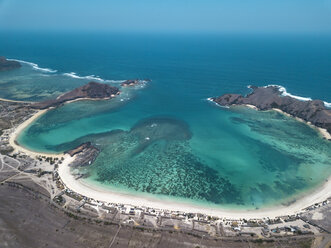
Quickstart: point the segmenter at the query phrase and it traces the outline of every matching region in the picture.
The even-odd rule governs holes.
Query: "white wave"
[[[297,96],[287,92],[286,88],[280,85],[268,85],[263,87],[265,88],[270,86],[277,87],[280,92],[283,93],[280,95],[284,96],[288,96],[296,99],[302,101],[312,101],[312,98],[308,97],[305,97]],[[325,101],[323,102],[325,107],[330,108],[331,108],[331,103],[329,103]]]
[[[104,79],[105,82],[109,83],[120,84],[126,81],[127,80],[106,80]]]
[[[219,107],[223,108],[228,109],[231,107],[226,105],[221,105],[215,102],[215,104]]]
[[[289,96],[298,100],[305,101],[311,101],[312,99],[308,97],[304,97],[293,95],[287,92],[286,88],[280,85],[268,85],[263,87],[266,88],[270,86],[277,87],[280,92],[283,93],[280,95],[285,96]]]
[[[62,75],[70,77],[76,79],[80,79],[84,80],[85,79],[89,80],[93,80],[106,83],[112,83],[117,84],[125,82],[127,80],[111,80],[103,79],[98,76],[94,75],[82,76],[79,75],[75,72],[72,72],[68,73],[63,73]]]
[[[331,103],[327,102],[323,101],[325,102],[323,102],[326,108],[330,108],[331,110]]]
[[[38,64],[26,61],[14,59],[7,59],[11,61],[16,61],[22,63],[30,65],[33,69],[40,71],[42,71],[48,73],[56,73],[57,71],[58,70],[54,70],[52,69],[39,67]]]
[[[109,80],[103,79],[98,76],[95,75],[81,76],[74,72],[69,72],[71,73],[63,73],[62,75],[70,77],[77,79],[84,79],[91,80],[95,80],[100,82],[109,83],[119,84],[124,82],[127,80]],[[15,61],[26,64],[30,66],[35,70],[41,71],[47,73],[55,73],[58,71],[52,69],[39,67],[38,64],[35,63],[22,60],[14,59],[7,59],[10,61]],[[144,84],[148,82],[144,80],[140,81]],[[42,74],[42,76],[46,76],[48,75]]]
[[[73,72],[69,72],[71,73],[63,73],[64,76],[73,77],[71,78],[79,79],[83,79],[94,80],[103,82],[107,80],[105,80],[99,77],[94,75],[82,76],[77,75],[77,73]]]
[[[219,107],[229,109],[230,107],[225,105],[221,105],[214,101],[213,101],[211,97],[204,99],[205,100],[210,102],[218,106]]]

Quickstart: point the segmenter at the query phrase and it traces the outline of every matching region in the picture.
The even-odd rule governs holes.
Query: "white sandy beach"
[[[328,140],[330,140],[331,139],[331,135],[326,129],[318,127],[314,125],[309,122],[307,122],[304,120],[300,118],[296,117],[293,116],[279,109],[275,108],[273,108],[273,110],[283,114],[289,117],[294,118],[298,121],[305,123],[311,127],[312,128],[316,129],[323,137],[324,138]]]
[[[27,149],[23,147],[18,145],[15,141],[17,138],[18,134],[22,131],[42,115],[48,111],[48,109],[44,109],[46,110],[40,110],[30,118],[25,121],[16,128],[15,129],[10,135],[9,139],[9,143],[14,149],[14,153],[21,152],[25,153],[26,154],[31,157],[44,156],[55,158],[59,158],[63,157],[63,154],[55,154],[49,153],[35,152]]]
[[[288,206],[281,205],[263,209],[242,211],[232,210],[217,208],[211,208],[198,206],[194,206],[193,204],[174,202],[167,200],[162,200],[128,194],[119,193],[88,184],[82,180],[76,180],[72,174],[71,176],[69,164],[75,159],[67,154],[57,154],[34,152],[27,149],[16,144],[15,141],[19,133],[22,131],[35,120],[48,111],[48,109],[40,110],[34,115],[16,128],[10,136],[10,145],[14,148],[14,152],[22,152],[33,157],[39,156],[58,157],[64,157],[65,159],[58,169],[60,178],[67,187],[75,192],[93,199],[110,203],[127,204],[134,206],[144,206],[153,208],[196,213],[200,213],[225,218],[237,219],[244,218],[250,219],[259,218],[274,218],[280,216],[296,214],[302,211],[303,209],[316,203],[322,202],[331,196],[331,177],[323,185],[297,200],[292,204]],[[287,115],[289,115],[277,109],[275,110]]]
[[[71,175],[69,166],[68,165],[74,158],[67,158],[63,164],[59,168],[59,175],[66,186],[72,190],[78,193],[96,200],[112,203],[118,203],[127,204],[135,206],[146,206],[159,209],[165,209],[175,211],[179,211],[199,213],[226,218],[236,219],[245,218],[274,218],[280,216],[285,216],[300,213],[306,208],[316,203],[322,202],[331,196],[331,177],[320,187],[308,193],[304,196],[298,199],[293,203],[288,206],[281,205],[263,209],[242,211],[214,208],[210,208],[198,206],[194,206],[186,203],[172,202],[170,201],[144,197],[114,192],[87,183],[82,180],[75,180],[74,176]],[[309,125],[313,128],[317,128],[325,138],[330,139],[330,135],[326,130],[307,123]],[[292,116],[278,109],[274,109],[274,110],[286,115]],[[257,109],[256,107],[250,105],[249,108]],[[295,118],[299,121],[305,121],[298,118]]]
[[[17,144],[15,141],[17,138],[20,132],[21,132],[37,119],[42,115],[52,108],[51,106],[50,108],[41,110],[38,110],[38,112],[25,121],[17,127],[16,128],[10,135],[9,140],[10,145],[14,148],[14,153],[19,152],[23,152],[32,157],[43,156],[45,156],[55,158],[59,158],[63,157],[64,153],[56,154],[52,153],[36,152],[30,150]],[[73,100],[64,103],[67,104],[74,102],[88,100],[107,100],[111,98],[98,99],[88,98],[80,98]],[[25,103],[22,101],[11,100],[0,98],[0,101],[14,102],[21,103]],[[28,102],[31,103],[33,102]]]
[[[276,206],[269,208],[254,210],[240,211],[217,208],[212,208],[197,206],[185,203],[174,202],[152,198],[137,196],[130,194],[118,193],[89,184],[80,179],[76,180],[70,172],[70,168],[68,165],[75,159],[67,155],[63,163],[59,166],[58,173],[63,183],[70,189],[79,194],[101,201],[112,203],[128,204],[134,206],[143,206],[158,209],[163,209],[175,211],[179,211],[205,214],[222,218],[237,219],[244,218],[248,219],[273,218],[280,216],[285,216],[300,213],[303,209],[316,203],[324,201],[331,196],[331,176],[329,179],[323,186],[315,190],[309,194],[299,199],[289,206]]]

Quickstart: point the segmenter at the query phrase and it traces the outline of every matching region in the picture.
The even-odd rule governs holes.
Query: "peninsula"
[[[114,97],[120,93],[119,89],[117,87],[109,86],[110,85],[94,82],[89,82],[89,83],[83,86],[77,88],[71,91],[61,95],[55,99],[49,100],[48,100],[41,102],[35,103],[35,104],[31,106],[38,109],[46,109],[52,107],[56,107],[66,102],[73,101],[79,99],[89,99],[98,100],[109,99]]]
[[[263,87],[249,86],[253,91],[245,97],[239,94],[227,94],[217,97],[209,98],[214,102],[222,106],[244,105],[253,106],[260,110],[269,110],[274,109],[303,120],[306,122],[324,130],[324,136],[330,140],[331,128],[331,110],[326,108],[323,101],[319,100],[303,101],[297,99],[289,96],[283,96],[279,86],[269,86]]]
[[[7,71],[20,68],[21,66],[21,65],[18,61],[8,60],[4,57],[2,56],[0,56],[0,71]]]

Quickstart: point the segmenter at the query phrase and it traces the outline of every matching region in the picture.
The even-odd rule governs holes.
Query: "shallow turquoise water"
[[[254,208],[291,200],[297,195],[320,185],[331,173],[331,144],[320,137],[316,131],[304,124],[275,112],[262,112],[240,107],[228,109],[221,108],[207,101],[207,97],[219,95],[227,92],[248,93],[247,85],[255,83],[261,85],[272,83],[282,84],[292,93],[319,98],[330,102],[330,61],[325,58],[331,54],[329,38],[315,40],[311,37],[298,39],[285,37],[276,39],[228,37],[158,37],[136,37],[135,43],[130,43],[125,37],[112,39],[107,36],[103,39],[91,38],[98,45],[91,48],[84,40],[77,42],[77,36],[63,36],[56,50],[68,52],[61,64],[55,64],[61,59],[46,48],[41,46],[40,57],[35,57],[24,51],[20,58],[38,62],[40,66],[59,70],[52,73],[33,69],[27,65],[23,69],[0,75],[0,96],[16,99],[38,100],[52,97],[83,84],[89,80],[69,77],[63,73],[75,71],[81,76],[96,74],[112,85],[119,85],[120,80],[139,77],[153,79],[144,88],[126,89],[118,99],[97,102],[91,101],[73,103],[48,112],[20,135],[17,142],[36,151],[59,152],[75,147],[88,139],[102,150],[92,167],[84,170],[90,177],[84,180],[101,183],[116,190],[128,191],[134,194],[148,194],[154,196],[229,207]],[[7,45],[14,50],[6,55],[15,57],[14,45]],[[51,47],[56,46],[47,38],[43,37]],[[318,85],[310,86],[312,80],[318,80]],[[32,46],[28,40],[26,46]]]

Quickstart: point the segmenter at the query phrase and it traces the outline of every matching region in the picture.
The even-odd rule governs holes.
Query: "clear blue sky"
[[[158,31],[165,32],[180,32],[184,31],[191,32],[298,32],[314,32],[331,33],[331,0],[199,0],[0,0],[0,29],[21,30],[94,30],[152,32]]]

